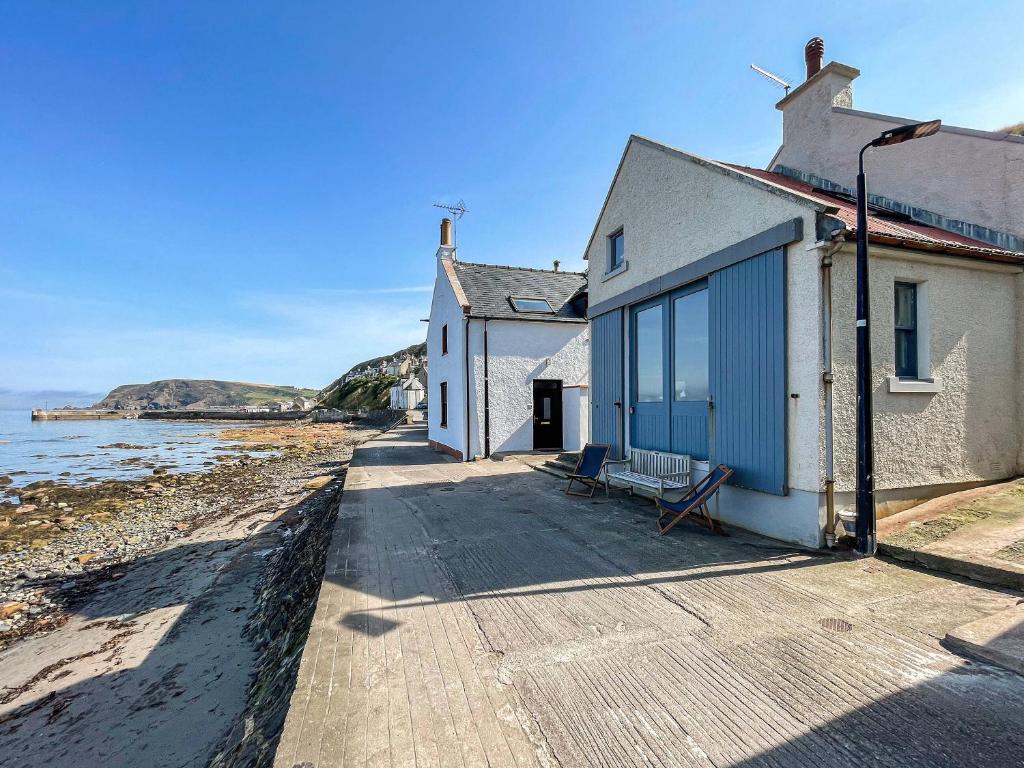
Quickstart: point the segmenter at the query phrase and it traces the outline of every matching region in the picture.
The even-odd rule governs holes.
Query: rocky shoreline
[[[39,496],[51,536],[40,548],[23,543],[24,536],[10,537],[2,559],[4,600],[15,597],[25,606],[14,613],[0,653],[0,735],[8,753],[26,765],[217,765],[225,767],[267,765],[272,761],[318,594],[330,535],[352,450],[385,424],[280,424],[223,436],[273,448],[273,452],[226,461],[211,471],[124,483],[65,501],[81,489],[47,487]],[[66,531],[55,519],[63,515],[77,522]],[[77,558],[86,550],[96,555],[82,563]]]
[[[257,661],[247,689],[244,709],[210,761],[209,768],[248,768],[271,765],[287,713],[303,651],[315,610],[326,561],[326,557],[344,483],[344,472],[317,493],[289,512],[284,523],[288,526],[285,544],[274,549],[257,588],[253,607],[243,632],[257,650]]]
[[[22,503],[0,502],[0,649],[25,636],[59,626],[73,605],[87,595],[97,578],[115,577],[118,568],[175,539],[184,537],[197,527],[250,501],[265,475],[282,463],[294,463],[348,440],[350,431],[341,425],[291,424],[219,431],[224,440],[243,440],[244,453],[236,456],[225,455],[209,471],[175,474],[160,466],[146,479],[71,485],[47,481],[33,483],[23,488],[6,487],[7,496],[17,495]]]

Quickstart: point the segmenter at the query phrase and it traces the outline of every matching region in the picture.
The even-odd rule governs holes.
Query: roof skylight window
[[[554,310],[546,299],[529,297],[518,297],[512,296],[510,301],[515,311],[527,313],[538,313],[553,314]]]

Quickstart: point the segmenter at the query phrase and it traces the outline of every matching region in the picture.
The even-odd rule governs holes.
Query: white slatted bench
[[[629,458],[620,460],[607,460],[606,465],[606,473],[608,480],[626,485],[632,493],[635,488],[640,487],[656,492],[659,497],[667,491],[682,491],[690,488],[690,456],[643,449],[631,449]]]

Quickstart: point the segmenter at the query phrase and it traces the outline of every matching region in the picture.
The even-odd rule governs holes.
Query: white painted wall
[[[438,261],[427,334],[427,346],[429,381],[428,438],[465,454],[465,323],[462,309],[459,304],[440,260]],[[440,427],[441,406],[440,399],[440,383],[448,381],[448,418],[447,427]],[[442,327],[448,324],[448,354],[442,355]]]
[[[904,251],[873,246],[871,264],[871,305],[876,483],[884,514],[946,489],[942,486],[983,482],[1012,476],[1021,472],[1020,299],[1021,269],[1014,267],[925,255],[914,259]],[[855,250],[847,245],[833,260],[835,461],[838,493],[854,491],[855,471]],[[889,379],[895,372],[894,281],[921,282],[928,299],[918,312],[928,325],[928,351],[932,374],[942,389],[933,393],[891,393]]]
[[[570,451],[580,450],[589,440],[589,386],[569,386],[563,388],[563,446],[565,450]]]
[[[935,136],[891,147],[867,150],[866,163],[869,191],[946,216],[1024,237],[1024,137],[946,127]],[[769,167],[780,164],[820,176],[855,190],[858,150],[886,129],[917,121],[853,110],[852,81],[858,71],[833,64],[778,103],[783,115],[783,144]],[[943,117],[932,114],[920,116],[920,121]]]
[[[391,388],[390,392],[391,406],[392,410],[407,410],[414,409],[424,398],[424,391],[421,389],[403,389],[401,382]]]
[[[533,379],[561,380],[564,387],[589,384],[589,327],[586,323],[536,322],[487,320],[490,428],[490,448],[492,452],[533,450]],[[473,455],[483,455],[484,435],[483,350],[483,320],[471,320],[471,387],[475,394],[471,417]],[[572,445],[577,448],[582,437],[579,429],[581,404],[579,397],[570,395],[571,403],[567,405],[563,389],[563,436],[567,434],[569,419],[575,418],[577,426]]]
[[[1016,309],[1016,359],[1017,363],[1016,374],[1018,383],[1024,381],[1024,273],[1015,277],[1014,282]],[[1018,430],[1024,431],[1024,387],[1018,386],[1017,393],[1017,418]],[[1024,471],[1024,434],[1022,434],[1018,448],[1018,468]]]
[[[823,487],[824,471],[820,271],[816,253],[810,250],[815,234],[815,211],[807,205],[649,145],[632,142],[588,252],[590,306],[798,216],[804,220],[805,239],[787,248],[787,390],[800,398],[787,398],[788,497],[729,488],[719,506],[722,521],[777,538],[817,547],[824,527]],[[606,237],[623,228],[628,270],[602,281],[606,266]],[[629,338],[624,339],[627,362],[629,358]]]

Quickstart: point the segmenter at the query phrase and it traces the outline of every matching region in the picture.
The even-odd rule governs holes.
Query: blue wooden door
[[[712,274],[709,279],[710,339],[710,388],[713,402],[712,461],[730,466],[735,473],[731,482],[739,486],[781,495],[786,493],[786,391],[785,250],[780,248],[759,255]]]
[[[637,448],[666,451],[670,449],[668,340],[670,333],[670,309],[667,295],[631,307],[630,318],[630,429],[630,444]]]
[[[623,350],[623,309],[616,309],[591,319],[590,337],[591,345],[590,403],[591,417],[591,438],[592,442],[611,444],[613,456],[622,457],[624,405],[623,398],[624,367]]]

